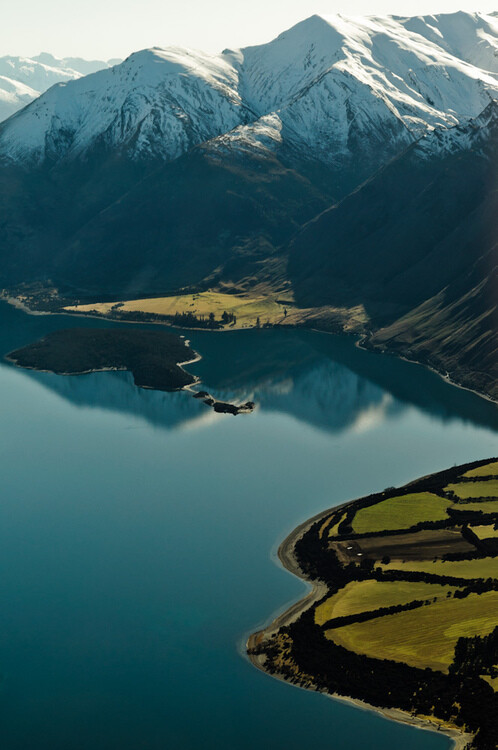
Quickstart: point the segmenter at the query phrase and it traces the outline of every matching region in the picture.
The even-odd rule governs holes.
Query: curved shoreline
[[[182,335],[176,337],[184,342],[185,346],[195,355],[188,360],[175,362],[176,367],[191,378],[191,382],[172,388],[162,388],[137,382],[133,369],[128,366],[106,366],[90,368],[83,370],[77,370],[67,371],[51,369],[34,365],[20,364],[18,359],[12,356],[14,352],[3,356],[4,360],[16,367],[22,369],[64,376],[82,376],[96,373],[115,372],[129,372],[132,376],[136,387],[145,390],[153,390],[173,392],[184,391],[190,393],[196,399],[202,398],[204,403],[218,413],[235,415],[252,413],[256,405],[252,402],[241,404],[226,403],[215,398],[206,392],[202,394],[194,389],[202,383],[199,376],[188,371],[185,367],[201,360],[201,355],[195,350],[190,347],[190,342]]]
[[[363,351],[369,351],[378,354],[386,354],[399,359],[408,363],[418,365],[424,368],[438,376],[446,383],[459,389],[467,391],[491,403],[498,405],[498,399],[486,393],[465,385],[453,379],[448,372],[444,373],[440,370],[428,363],[420,360],[412,359],[396,350],[387,347],[383,349],[379,347],[371,346],[367,346],[369,339],[369,334],[361,334],[355,343],[356,346]]]
[[[383,348],[367,345],[371,333],[365,333],[350,331],[334,331],[288,323],[281,327],[292,329],[302,329],[330,335],[352,335],[356,337],[355,346],[362,350],[392,356],[408,363],[418,365],[433,373],[450,385],[473,394],[487,401],[498,405],[498,399],[483,391],[478,390],[454,380],[448,372],[445,373],[428,363],[417,359],[412,359],[396,350],[387,347]],[[1,300],[30,315],[64,315],[96,319],[119,323],[128,323],[136,325],[161,325],[180,330],[200,332],[222,332],[238,330],[256,330],[252,327],[234,329],[228,328],[213,329],[205,328],[185,328],[161,321],[120,320],[104,314],[78,313],[62,309],[56,312],[33,310],[17,298],[10,296],[0,296]]]
[[[66,372],[58,371],[51,369],[45,369],[33,366],[23,365],[19,364],[17,360],[8,355],[4,355],[3,359],[19,369],[52,374],[68,377],[69,376],[80,376],[98,373],[111,372],[130,372],[133,376],[133,371],[126,367],[111,367],[91,368],[87,370]],[[194,351],[196,356],[190,360],[175,363],[180,369],[194,379],[193,382],[179,388],[175,389],[176,391],[189,390],[195,385],[197,385],[201,382],[199,377],[189,372],[185,369],[186,365],[192,364],[202,359],[201,355]],[[149,386],[142,385],[135,383],[136,387],[148,390],[159,390]]]
[[[303,598],[296,601],[284,612],[275,617],[261,629],[253,633],[246,640],[246,654],[252,665],[264,673],[289,685],[303,689],[313,689],[326,695],[332,699],[342,701],[361,709],[377,713],[389,720],[405,724],[421,730],[443,733],[453,743],[452,750],[465,750],[474,736],[463,732],[458,729],[444,726],[428,718],[417,717],[399,709],[374,706],[361,700],[339,694],[292,684],[283,676],[276,673],[270,675],[266,670],[264,664],[264,656],[252,653],[252,649],[261,643],[265,638],[273,635],[283,626],[292,624],[310,607],[328,593],[327,584],[309,579],[300,567],[294,553],[296,543],[317,522],[331,513],[348,507],[355,503],[359,498],[347,502],[322,511],[296,527],[283,541],[278,548],[278,558],[285,569],[311,586],[311,591]]]

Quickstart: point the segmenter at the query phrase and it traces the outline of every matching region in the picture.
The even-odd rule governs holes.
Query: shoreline
[[[484,392],[463,384],[453,379],[448,372],[444,373],[429,363],[410,358],[394,349],[367,346],[370,334],[351,331],[328,331],[320,328],[310,327],[303,327],[295,323],[279,324],[283,328],[309,330],[318,333],[330,335],[344,335],[356,337],[355,346],[362,350],[395,357],[408,363],[421,366],[433,373],[450,385],[473,394],[493,404],[498,405],[498,399]],[[40,316],[45,315],[67,315],[75,318],[79,317],[102,320],[122,324],[145,325],[162,325],[177,330],[218,333],[227,332],[256,330],[255,326],[212,329],[208,328],[182,327],[163,321],[121,320],[104,314],[79,313],[63,310],[57,312],[33,310],[17,298],[10,296],[0,296],[1,300],[30,315]]]
[[[375,347],[371,347],[364,345],[368,340],[368,334],[361,334],[354,345],[363,351],[368,351],[380,354],[386,354],[402,360],[408,363],[418,365],[430,371],[442,379],[443,381],[452,386],[470,392],[487,401],[498,405],[498,400],[487,394],[465,385],[451,378],[448,372],[444,373],[428,363],[413,359],[394,350],[387,348],[383,349]]]
[[[311,591],[304,597],[294,602],[283,612],[271,618],[265,626],[249,635],[246,642],[246,655],[253,666],[268,676],[281,681],[293,687],[319,692],[334,700],[339,700],[364,710],[377,713],[389,720],[405,724],[417,729],[444,734],[452,743],[452,750],[465,750],[474,735],[462,732],[457,728],[447,727],[432,719],[415,716],[399,709],[375,706],[355,698],[299,685],[295,685],[277,673],[269,675],[264,666],[264,656],[250,653],[250,649],[259,644],[267,637],[276,633],[282,626],[292,624],[311,606],[328,593],[328,586],[324,583],[310,580],[302,571],[294,554],[294,548],[299,539],[317,522],[331,513],[352,506],[359,498],[351,500],[320,512],[297,526],[279,545],[277,555],[280,562],[285,569],[311,586]]]
[[[91,368],[86,370],[76,371],[61,371],[30,365],[19,364],[18,360],[7,354],[2,358],[15,367],[21,369],[67,377],[75,377],[98,373],[113,372],[128,372],[132,375],[135,387],[145,390],[155,390],[165,392],[188,392],[193,398],[200,399],[199,392],[194,389],[203,382],[199,376],[190,372],[186,368],[189,364],[193,364],[201,360],[202,356],[195,350],[191,349],[194,355],[191,359],[175,363],[178,368],[192,379],[193,381],[177,388],[161,388],[137,383],[133,371],[127,367],[112,366]],[[249,402],[241,404],[227,403],[215,398],[206,392],[202,398],[203,402],[217,413],[237,415],[242,414],[250,414],[255,410],[256,406],[253,402]],[[186,347],[190,348],[190,341],[183,336],[177,336],[183,340]]]
[[[67,377],[75,377],[98,373],[113,372],[129,372],[133,375],[132,371],[125,367],[110,367],[92,368],[84,371],[72,372],[64,372],[25,365],[20,365],[17,360],[8,355],[4,355],[3,359],[19,369],[51,374]],[[198,385],[201,381],[199,377],[187,371],[184,366],[190,364],[200,361],[202,358],[200,354],[196,352],[193,359],[175,364],[184,372],[195,379],[193,382],[175,389],[171,392],[189,391],[193,386]],[[148,386],[140,385],[135,383],[136,387],[146,390],[161,390]]]
[[[275,632],[283,625],[292,623],[306,610],[326,594],[328,590],[326,584],[311,581],[303,574],[294,555],[295,544],[313,524],[334,511],[347,508],[358,500],[354,499],[320,512],[297,526],[278,547],[277,556],[283,567],[311,587],[310,591],[302,598],[290,604],[283,612],[273,617],[259,630],[249,635],[246,642],[246,649],[255,644],[258,637],[262,638]],[[320,691],[333,699],[343,701],[363,710],[374,711],[389,720],[400,722],[427,731],[436,731],[447,736],[452,741],[454,750],[463,750],[473,736],[460,732],[457,728],[445,727],[430,719],[414,716],[398,709],[378,707],[350,697]],[[27,314],[38,316],[45,315],[65,315],[87,317],[117,323],[131,323],[135,325],[161,325],[178,330],[211,331],[211,329],[183,328],[160,321],[122,321],[102,315],[83,314],[66,311],[37,311],[29,308],[16,298],[1,297],[7,303]],[[354,345],[366,351],[388,354],[429,369],[450,385],[469,391],[486,400],[496,404],[496,399],[451,380],[448,374],[444,374],[426,363],[411,360],[396,352],[385,349],[370,348],[362,344],[368,339],[367,335],[354,334],[357,339]],[[24,369],[63,375],[82,375],[100,372],[119,371],[129,371],[125,368],[113,367],[96,369],[75,373],[56,373],[52,370],[40,370],[34,367]],[[264,667],[264,659],[246,652],[246,656],[255,667],[269,676]],[[194,387],[201,382],[200,377],[188,373],[195,381],[175,390],[195,393]],[[184,366],[200,361],[203,357],[194,350],[195,358],[176,364],[184,370]],[[309,328],[315,331],[332,335],[342,335],[336,332]],[[5,359],[17,367],[23,367],[6,355]],[[291,685],[284,677],[276,674],[272,676]],[[300,327],[294,323],[284,327],[295,329]],[[146,389],[150,386],[137,386]],[[252,330],[249,328],[233,330]],[[215,329],[220,331],[229,329]]]

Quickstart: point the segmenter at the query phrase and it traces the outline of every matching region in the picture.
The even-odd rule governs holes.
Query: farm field
[[[444,585],[405,581],[389,582],[370,580],[352,582],[318,606],[315,612],[315,621],[317,625],[322,625],[330,619],[375,610],[381,607],[388,607],[401,604],[406,604],[415,600],[425,600],[437,598],[445,598],[449,591],[453,592],[454,588]]]
[[[472,502],[468,502],[454,507],[456,510],[467,511],[477,511],[486,514],[492,513],[493,514],[498,512],[498,499],[496,500],[487,500]]]
[[[488,525],[476,526],[471,527],[471,531],[480,539],[485,539],[498,538],[498,529],[495,529],[493,524]]]
[[[412,717],[429,717],[457,729],[465,725],[476,741],[465,746],[486,750],[498,747],[498,676],[498,548],[493,540],[498,538],[498,497],[491,500],[455,500],[445,496],[447,488],[471,488],[496,494],[496,479],[484,480],[498,463],[496,457],[479,466],[478,462],[453,467],[398,488],[360,498],[311,522],[301,537],[289,537],[279,551],[282,562],[291,554],[308,580],[327,586],[328,593],[311,606],[305,598],[300,614],[294,605],[280,630],[260,633],[255,656],[264,655],[263,669],[300,685],[360,699],[373,706],[395,706],[411,713]],[[475,470],[484,472],[468,479],[461,482],[462,476]],[[474,509],[489,514],[482,521],[473,513]],[[476,716],[474,726],[469,724],[468,716]]]
[[[379,561],[386,555],[393,560],[408,561],[431,561],[436,557],[451,553],[470,553],[475,550],[474,546],[463,537],[459,528],[450,528],[448,529],[430,529],[393,535],[365,537],[349,540],[334,540],[330,542],[330,549],[334,550],[341,561],[346,564],[352,561],[358,562],[358,556],[364,556]]]
[[[493,631],[498,621],[498,592],[490,591],[480,595],[472,594],[463,599],[448,599],[417,609],[383,617],[326,631],[326,637],[349,650],[379,659],[390,659],[403,662],[411,666],[446,671],[453,661],[456,642],[461,637],[480,636],[487,635]]]
[[[345,512],[339,519],[336,524],[333,525],[330,529],[328,533],[328,537],[333,537],[337,536],[339,532],[338,533],[339,526],[345,519],[347,514]]]
[[[254,296],[238,295],[209,291],[199,293],[162,297],[130,300],[117,303],[109,302],[66,307],[65,310],[83,313],[96,312],[103,315],[111,313],[113,308],[117,304],[122,312],[139,312],[170,316],[177,314],[190,313],[198,317],[203,315],[206,319],[212,312],[218,320],[225,311],[235,315],[237,319],[236,325],[230,328],[255,327],[258,316],[262,326],[265,322],[276,323],[291,322],[295,317],[297,310],[291,298],[277,301],[275,296],[258,295]],[[283,310],[287,310],[287,320]]]
[[[437,521],[448,518],[447,509],[451,502],[432,493],[426,492],[420,492],[389,498],[374,505],[368,506],[357,511],[352,523],[353,531],[359,534],[403,529],[407,529],[420,522]]]
[[[498,476],[498,461],[494,461],[477,468],[470,470],[462,475],[467,478],[481,477]]]
[[[498,677],[494,678],[491,677],[487,675],[483,675],[483,679],[490,684],[494,691],[498,693]]]
[[[322,538],[325,533],[334,519],[334,514],[331,514],[326,517],[324,521],[320,527],[319,534],[320,538]],[[337,523],[336,526],[338,525]]]
[[[444,490],[453,492],[458,498],[463,499],[485,497],[498,497],[498,479],[491,479],[486,481],[469,482],[453,483],[448,485]]]
[[[394,570],[409,571],[428,573],[441,576],[448,576],[469,579],[479,579],[498,578],[498,557],[486,557],[469,560],[446,561],[438,560],[434,562],[426,561],[393,562],[386,565],[380,565],[384,571]]]

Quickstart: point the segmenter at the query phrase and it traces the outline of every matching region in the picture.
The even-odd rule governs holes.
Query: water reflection
[[[498,425],[498,410],[495,405],[469,392],[455,388],[427,369],[386,355],[360,350],[352,338],[300,331],[263,330],[222,333],[188,332],[192,344],[204,357],[189,369],[200,376],[204,386],[219,399],[238,401],[254,400],[259,409],[287,414],[298,420],[330,432],[367,428],[380,421],[395,418],[413,406],[442,421],[458,418],[474,424],[496,429]],[[85,376],[67,377],[24,371],[25,375],[80,407],[105,409],[137,416],[154,425],[170,429],[201,426],[226,416],[213,414],[208,408],[185,393],[170,394],[139,389],[134,386],[132,376],[127,373],[99,373]],[[2,306],[7,325],[2,326],[0,342],[3,352],[33,340],[49,330],[71,326],[110,325],[100,321],[84,319],[75,320],[65,316],[33,317]]]
[[[338,702],[281,684],[249,666],[236,650],[244,634],[303,591],[302,583],[271,562],[270,551],[292,528],[321,509],[450,465],[497,452],[495,433],[471,424],[496,420],[495,406],[450,387],[423,369],[356,349],[352,340],[317,334],[275,330],[226,334],[191,334],[192,343],[204,356],[195,368],[208,388],[220,396],[256,397],[260,410],[250,417],[220,416],[185,393],[170,394],[137,389],[126,372],[64,377],[0,366],[0,464],[3,484],[0,508],[0,670],[2,678],[0,738],[2,749],[73,750],[162,750],[169,748],[216,750],[319,747],[328,750],[404,748],[408,750],[439,750],[450,745],[441,735],[416,731]],[[108,324],[59,316],[35,318],[0,305],[0,356],[59,327]]]

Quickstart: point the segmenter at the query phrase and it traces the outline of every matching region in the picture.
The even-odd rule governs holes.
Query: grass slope
[[[494,557],[485,557],[481,559],[446,561],[439,560],[433,561],[423,561],[395,562],[380,566],[385,571],[396,570],[423,573],[440,576],[446,576],[469,579],[479,579],[498,578],[498,558]],[[495,511],[498,512],[498,503]]]
[[[368,507],[360,509],[353,518],[353,531],[360,534],[391,530],[406,529],[420,522],[442,520],[448,518],[447,508],[451,503],[443,498],[437,497],[434,493],[420,493],[408,494],[397,497],[393,497]]]
[[[381,659],[393,659],[421,669],[429,668],[446,672],[453,661],[456,643],[460,637],[471,637],[487,635],[493,631],[498,621],[498,591],[491,591],[480,595],[472,594],[465,599],[450,599],[434,603],[427,607],[375,619],[332,630],[326,632],[326,636],[337,644],[355,652]]]
[[[401,604],[406,604],[415,600],[421,600],[446,597],[449,591],[453,590],[449,586],[422,582],[413,582],[399,581],[393,582],[369,580],[352,582],[317,607],[315,613],[315,621],[317,625],[321,625],[333,618],[347,616],[384,607],[388,607]]]

